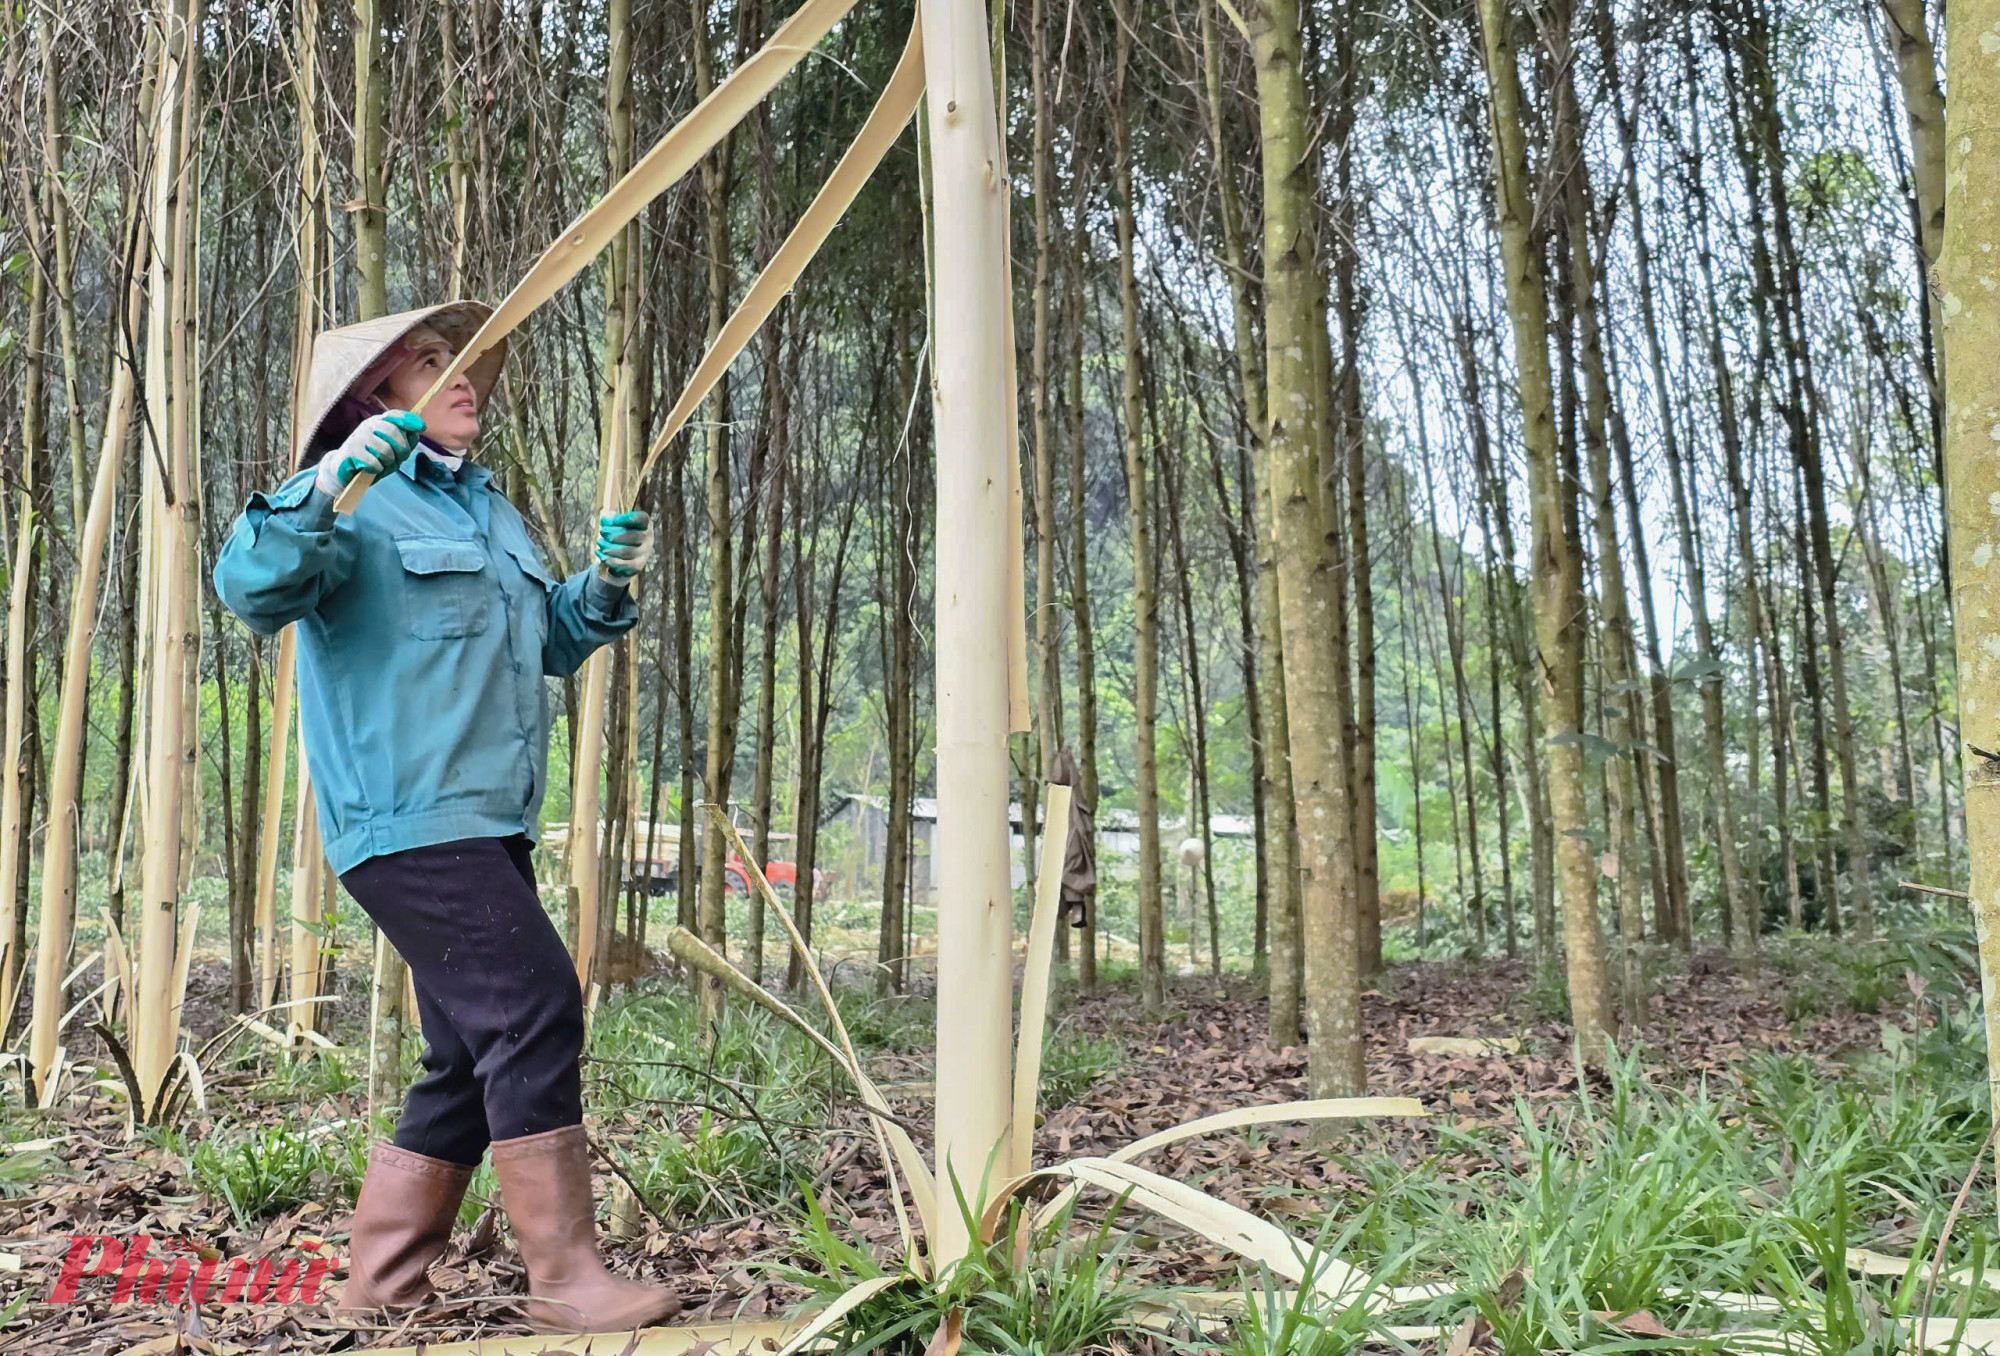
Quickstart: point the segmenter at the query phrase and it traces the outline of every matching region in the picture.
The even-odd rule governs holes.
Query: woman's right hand
[[[398,410],[372,416],[362,422],[342,444],[325,455],[318,465],[315,480],[316,487],[329,496],[336,498],[356,474],[365,471],[378,480],[392,473],[412,451],[424,426],[423,420],[414,413]]]

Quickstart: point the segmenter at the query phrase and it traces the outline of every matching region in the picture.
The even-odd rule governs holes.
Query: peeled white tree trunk
[[[1009,300],[1004,179],[984,7],[978,0],[922,0],[935,261],[932,329],[937,511],[936,603],[938,820],[933,858],[939,904],[936,1159],[941,1206],[935,1256],[942,1267],[965,1255],[969,1241],[949,1183],[977,1207],[991,1162],[1004,1163],[1010,1109],[1012,904],[1008,856],[1009,601],[1007,554],[1020,551],[1009,530],[1011,392],[1006,358]]]
[[[63,992],[63,972],[68,964],[74,924],[78,798],[98,593],[115,504],[135,386],[129,364],[116,359],[104,437],[80,545],[63,674],[56,743],[50,771],[49,814],[43,859],[41,901],[29,1049],[38,1098],[54,1065]]]
[[[199,53],[190,36],[185,3],[169,3],[165,13],[167,36],[156,131],[152,223],[156,245],[150,260],[147,352],[147,493],[152,502],[152,539],[148,544],[153,603],[144,640],[151,660],[146,805],[138,963],[130,1045],[141,1091],[149,1101],[156,1096],[174,1056],[179,1024],[179,903],[192,804],[186,794],[197,731],[189,721],[188,681],[198,658],[200,637],[190,560],[199,538],[194,468],[197,459],[193,346],[195,265],[192,90]]]

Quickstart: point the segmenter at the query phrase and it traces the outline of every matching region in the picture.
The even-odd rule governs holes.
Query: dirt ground
[[[309,1306],[205,1305],[198,1313],[94,1300],[46,1304],[72,1233],[137,1231],[176,1236],[230,1258],[341,1243],[346,1221],[338,1205],[311,1204],[250,1232],[236,1227],[226,1207],[200,1196],[181,1157],[125,1138],[121,1113],[103,1101],[50,1127],[63,1168],[14,1187],[0,1205],[0,1250],[20,1260],[0,1292],[32,1299],[0,1332],[0,1353],[331,1352],[521,1331],[512,1303],[524,1279],[490,1212],[477,1231],[461,1235],[437,1276],[446,1304],[391,1327],[352,1322],[322,1303]],[[1578,1080],[1564,1023],[1536,1015],[1526,965],[1498,961],[1477,967],[1424,963],[1395,966],[1365,998],[1370,1091],[1421,1099],[1432,1119],[1367,1124],[1344,1132],[1330,1149],[1310,1142],[1305,1127],[1281,1127],[1249,1144],[1230,1135],[1177,1143],[1153,1154],[1146,1165],[1278,1220],[1317,1217],[1334,1194],[1367,1189],[1355,1162],[1415,1163],[1438,1156],[1440,1126],[1509,1123],[1520,1104],[1536,1110],[1574,1098]],[[1038,1158],[1108,1152],[1150,1132],[1219,1110],[1304,1097],[1305,1051],[1265,1049],[1263,1005],[1246,979],[1177,981],[1166,1018],[1148,1022],[1126,989],[1073,998],[1060,1013],[1068,1028],[1119,1041],[1128,1055],[1113,1075],[1046,1118],[1038,1137]],[[1837,1012],[1789,1021],[1781,1002],[1785,979],[1770,970],[1742,973],[1715,957],[1698,957],[1685,969],[1662,977],[1643,1031],[1653,1081],[1682,1085],[1729,1075],[1732,1062],[1755,1050],[1796,1052],[1823,1059],[1878,1041],[1881,1023],[1896,1014]],[[643,1215],[631,1240],[608,1245],[617,1266],[674,1288],[686,1305],[682,1321],[781,1315],[802,1295],[757,1273],[756,1263],[791,1254],[786,1221],[755,1215],[683,1228]],[[814,1185],[886,1257],[896,1239],[871,1142],[851,1115],[846,1131],[825,1141]],[[1211,1246],[1161,1229],[1138,1256],[1149,1279],[1196,1287],[1236,1285],[1235,1260]],[[930,1060],[920,1055],[880,1055],[872,1070],[923,1144],[930,1133]],[[1410,1042],[1421,1036],[1519,1037],[1521,1050],[1480,1055],[1413,1054]],[[226,1077],[209,1089],[211,1106],[243,1093]]]

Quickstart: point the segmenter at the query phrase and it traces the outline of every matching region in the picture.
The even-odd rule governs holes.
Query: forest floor
[[[1845,1251],[1927,1257],[1990,1125],[1959,938],[1869,948],[1777,941],[1754,967],[1706,954],[1664,963],[1622,1066],[1579,1079],[1557,987],[1520,962],[1396,964],[1365,997],[1369,1091],[1419,1098],[1428,1119],[1350,1123],[1325,1144],[1301,1126],[1184,1141],[1150,1155],[1145,1165],[1264,1216],[1397,1283],[1447,1278],[1458,1292],[1398,1321],[1443,1324],[1437,1351],[1629,1348],[1720,1326],[1691,1296],[1706,1285],[1792,1303],[1842,1300],[1859,1329],[1889,1330],[1910,1305],[1908,1283],[1846,1281]],[[207,1073],[207,1114],[127,1138],[121,1098],[86,1091],[49,1117],[4,1112],[0,1222],[0,1353],[332,1352],[522,1332],[514,1306],[524,1278],[484,1202],[491,1176],[477,1177],[452,1254],[436,1274],[446,1304],[387,1327],[349,1321],[326,1305],[206,1305],[196,1312],[112,1301],[112,1278],[85,1279],[74,1303],[47,1304],[74,1234],[141,1232],[226,1258],[337,1252],[370,1137],[358,1057],[346,1049],[299,1060],[246,1038]],[[851,1097],[814,1054],[757,1015],[732,1013],[713,1051],[702,1050],[677,980],[656,974],[608,1001],[596,1020],[587,1077],[593,1137],[616,1171],[614,1264],[673,1288],[689,1322],[783,1316],[810,1296],[813,1276],[895,1266],[898,1237],[875,1152]],[[1057,996],[1037,1159],[1101,1153],[1204,1113],[1304,1097],[1304,1051],[1264,1047],[1264,1007],[1248,977],[1178,979],[1164,1015],[1148,1020],[1125,983]],[[925,1144],[930,1132],[929,1000],[842,995],[847,1021],[899,1116]],[[1234,1256],[1188,1232],[1134,1215],[1138,1235],[1105,1246],[1119,1288],[1257,1289]],[[1304,1349],[1274,1309],[1207,1338],[1244,1352]],[[1979,1187],[1948,1253],[1977,1261],[1993,1194]],[[1123,1349],[1188,1349],[1196,1329],[1125,1333]],[[1793,1350],[1851,1346],[1830,1306]],[[1479,1054],[1424,1053],[1423,1037],[1517,1039]],[[1960,1312],[1988,1313],[1991,1292],[1961,1295]],[[1812,1230],[1837,1222],[1830,1263]],[[883,1348],[919,1350],[928,1330]]]

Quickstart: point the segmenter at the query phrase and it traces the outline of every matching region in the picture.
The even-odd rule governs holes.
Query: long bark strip
[[[1029,801],[1047,778],[1062,743],[1063,717],[1060,650],[1057,634],[1056,597],[1056,534],[1054,456],[1048,383],[1051,334],[1050,280],[1051,264],[1050,102],[1043,0],[1030,0],[1030,83],[1033,108],[1031,167],[1035,253],[1030,330],[1032,347],[1029,366],[1036,553],[1035,650],[1039,663],[1037,710],[1039,773],[1025,789]],[[1027,832],[1026,856],[1033,864],[1032,832]],[[1066,941],[1067,928],[1058,932],[1058,942]],[[1047,831],[1063,833],[1062,825]]]
[[[1267,439],[1295,808],[1299,827],[1306,1013],[1310,1034],[1308,1086],[1314,1098],[1357,1094],[1365,1082],[1360,1024],[1358,926],[1353,895],[1353,863],[1335,652],[1325,643],[1334,610],[1342,606],[1321,493],[1314,328],[1324,329],[1317,302],[1317,257],[1307,153],[1311,123],[1303,82],[1300,13],[1295,0],[1265,0],[1248,16],[1256,65],[1264,168],[1265,347]]]
[[[2000,299],[1993,288],[1994,254],[2000,250],[2000,59],[2000,0],[1953,0],[1947,46],[1949,89],[1944,235],[1939,266],[1945,319],[1947,484],[1957,623],[1956,640],[1971,902],[1978,933],[1983,988],[1990,995],[2000,983],[2000,764],[1970,750],[2000,746],[2000,520],[1992,506],[2000,502],[2000,459],[1994,452],[2000,421]],[[1986,1004],[1991,1093],[2000,1107],[2000,1004]]]
[[[1507,0],[1479,0],[1491,101],[1496,200],[1508,303],[1512,319],[1533,513],[1534,611],[1541,666],[1540,703],[1547,740],[1546,765],[1567,956],[1572,1022],[1582,1059],[1602,1064],[1607,1040],[1617,1032],[1606,986],[1585,800],[1579,705],[1583,642],[1577,545],[1569,536],[1563,504],[1573,490],[1562,481],[1549,359],[1545,280],[1531,234],[1532,195],[1529,188],[1523,97]]]

